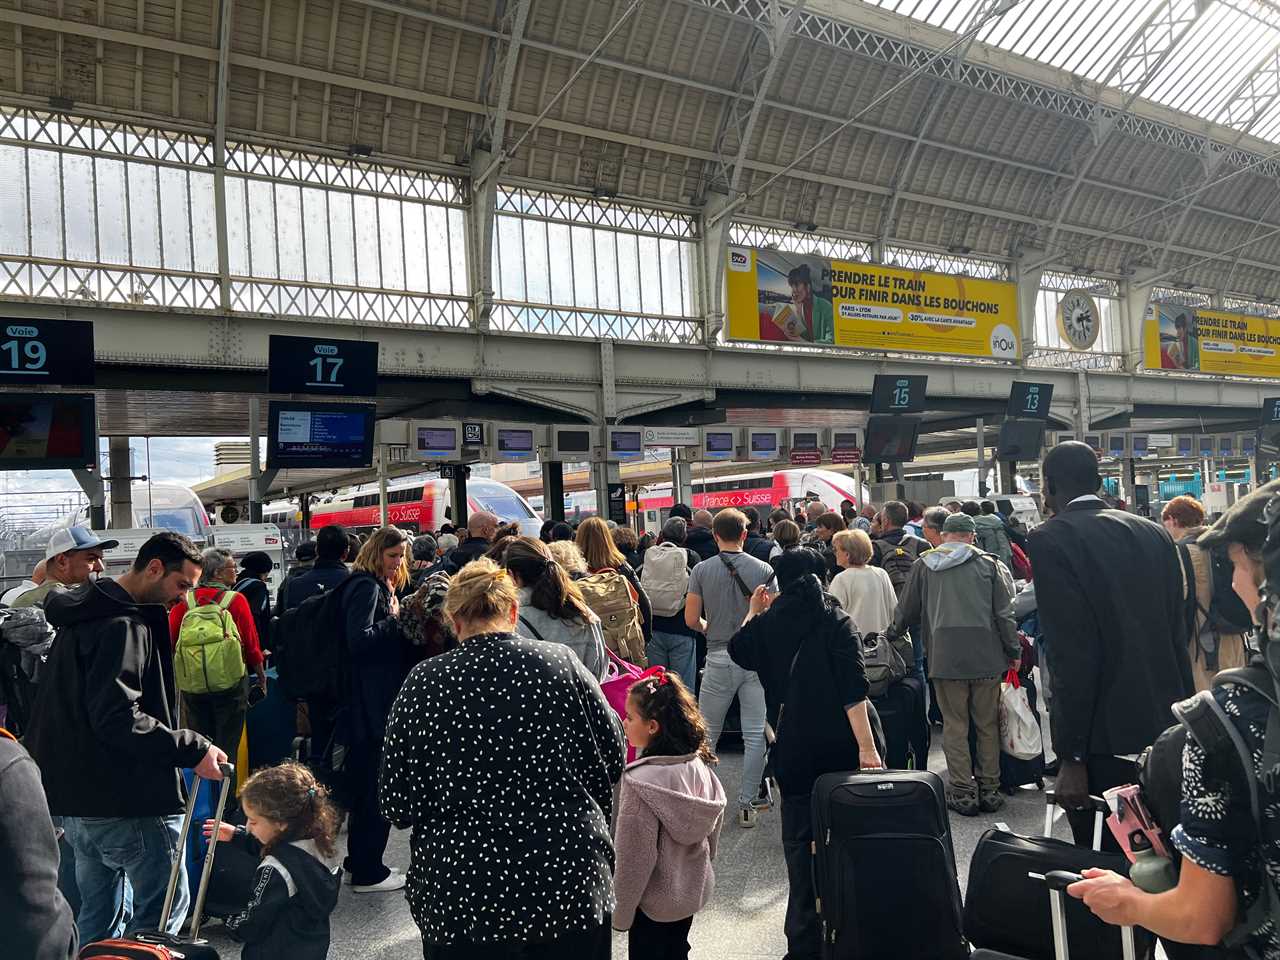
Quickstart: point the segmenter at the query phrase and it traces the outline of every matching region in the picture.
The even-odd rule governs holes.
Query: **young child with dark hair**
[[[262,856],[250,900],[243,911],[225,921],[230,936],[244,943],[241,960],[324,960],[330,947],[330,917],[336,906],[341,885],[341,866],[335,862],[335,841],[339,816],[324,787],[304,765],[289,762],[259,770],[246,781],[240,793],[240,804],[247,821],[245,826],[220,825],[219,842],[241,843]],[[204,834],[211,834],[213,821],[205,821]]]
[[[623,726],[629,742],[642,754],[624,771],[615,837],[617,860],[615,883],[617,903],[612,926],[629,932],[630,960],[683,960],[689,956],[688,937],[694,915],[709,901],[714,887],[714,861],[725,808],[725,792],[710,766],[716,762],[697,702],[679,676],[659,666],[645,672],[629,690]]]

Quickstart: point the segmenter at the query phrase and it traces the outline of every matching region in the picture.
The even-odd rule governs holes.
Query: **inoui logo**
[[[314,348],[314,352],[320,356],[338,356],[339,350],[336,346],[325,344],[317,344]]]
[[[38,331],[36,327],[28,326],[11,325],[6,327],[6,335],[13,337],[34,337],[38,336]]]
[[[1017,355],[1017,342],[1014,332],[1011,327],[1006,324],[997,324],[992,331],[990,339],[990,353],[992,357],[1016,359]]]

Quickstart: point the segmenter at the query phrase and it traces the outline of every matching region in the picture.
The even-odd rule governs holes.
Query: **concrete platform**
[[[692,955],[699,960],[776,960],[786,953],[783,925],[787,887],[780,837],[779,814],[763,813],[756,829],[744,830],[730,824],[724,829],[717,863],[717,889],[711,904],[695,919],[691,933]],[[402,893],[356,895],[345,886],[332,923],[332,960],[409,960],[422,957],[420,934],[411,919]],[[999,814],[972,818],[951,816],[962,891],[966,881],[970,857],[981,834],[996,821],[1008,823],[1017,832],[1039,833],[1043,825],[1044,794],[1030,788],[1014,796]],[[741,754],[726,753],[718,770],[730,795],[736,794],[742,763]],[[393,831],[387,863],[407,870],[409,858],[408,833]],[[221,951],[223,960],[239,957],[239,949],[215,923],[206,930],[210,939]],[[940,772],[945,767],[936,735],[929,768]],[[614,957],[626,958],[626,936],[616,934]],[[1068,837],[1065,821],[1058,822],[1055,835]]]

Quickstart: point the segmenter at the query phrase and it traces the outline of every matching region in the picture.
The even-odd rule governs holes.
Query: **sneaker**
[[[977,816],[980,810],[978,798],[968,795],[953,795],[947,795],[946,805],[948,809],[968,817]]]
[[[755,808],[748,807],[740,809],[738,817],[738,824],[741,829],[750,829],[756,827],[759,815],[759,812]]]
[[[1006,802],[1005,797],[998,792],[993,791],[989,793],[984,793],[980,796],[979,805],[981,812],[986,813],[996,813],[1004,807]]]
[[[404,888],[406,881],[404,874],[393,868],[386,878],[377,884],[365,885],[358,885],[352,884],[352,892],[357,893],[391,892]]]

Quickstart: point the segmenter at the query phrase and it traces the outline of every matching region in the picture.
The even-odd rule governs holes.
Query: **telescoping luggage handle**
[[[1084,879],[1080,874],[1067,871],[1052,871],[1046,874],[1028,873],[1029,878],[1045,881],[1049,889],[1052,927],[1056,960],[1070,960],[1070,951],[1067,930],[1065,900],[1067,887]],[[1122,953],[1124,960],[1136,960],[1136,945],[1134,927],[1123,925],[1120,929],[1121,935]]]
[[[1103,798],[1091,795],[1089,799],[1095,813],[1092,848],[1095,852],[1101,849],[1103,827],[1105,819],[1110,813],[1109,805]],[[1043,836],[1048,837],[1052,836],[1052,831],[1055,818],[1055,809],[1058,805],[1055,791],[1046,791],[1045,795],[1046,803],[1046,809]]]
[[[222,763],[219,768],[223,776],[213,817],[214,824],[204,859],[199,883],[192,911],[189,932],[189,941],[197,941],[209,881],[211,876],[218,836],[231,786],[234,779],[234,764]],[[185,851],[194,817],[195,807],[202,779],[196,774],[189,790],[180,837],[177,845],[159,924],[159,930],[163,933],[168,926],[180,873],[185,860]]]

